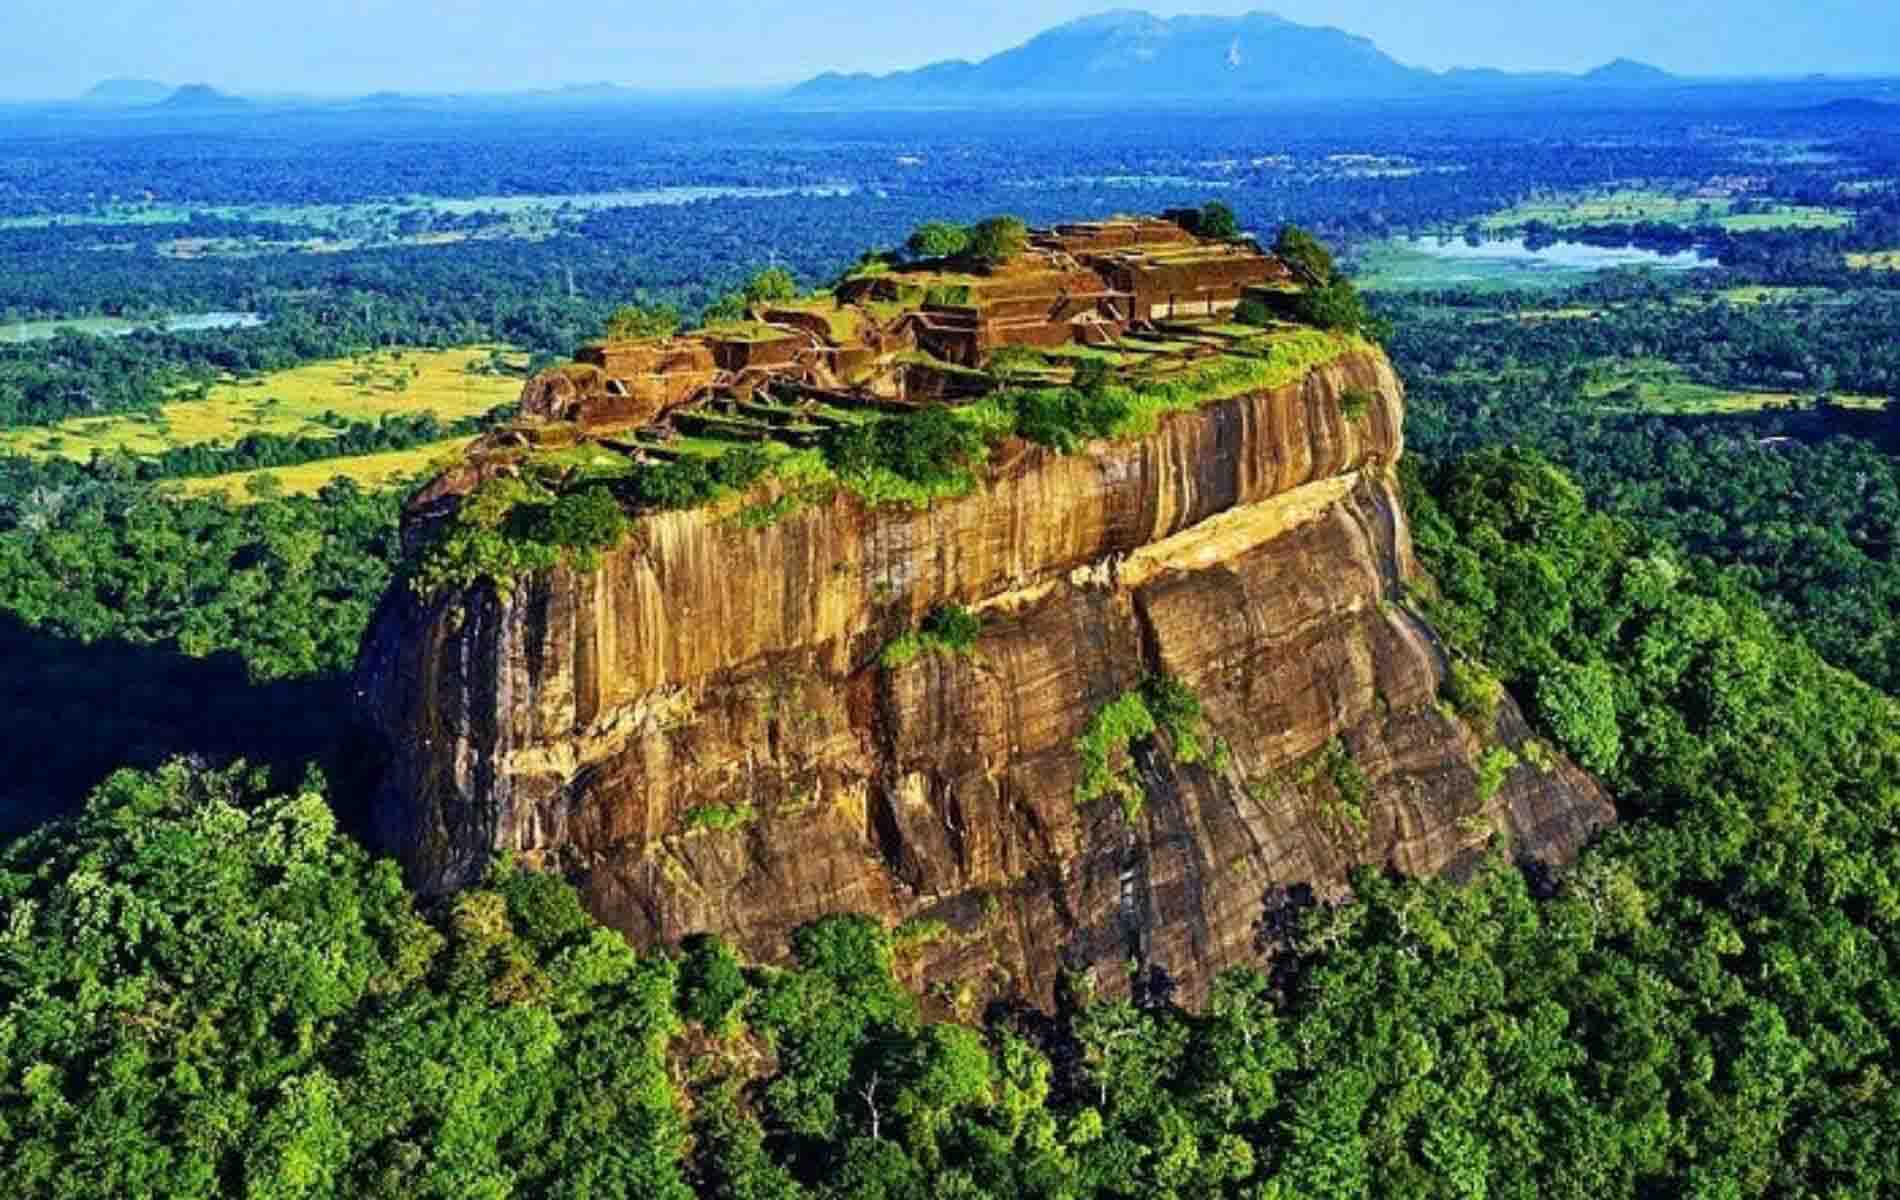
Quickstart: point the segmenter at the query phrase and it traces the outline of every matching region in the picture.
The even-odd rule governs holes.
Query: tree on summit
[[[775,266],[760,271],[753,276],[744,289],[745,300],[754,303],[765,303],[789,301],[798,298],[798,287],[795,277],[785,268]]]
[[[981,222],[970,231],[970,241],[966,252],[968,257],[985,266],[995,266],[1019,254],[1027,247],[1028,231],[1026,224],[1019,218],[1012,216],[996,216]]]
[[[906,243],[906,251],[912,258],[949,258],[960,254],[969,248],[971,241],[971,230],[963,225],[941,221],[933,221],[922,224],[913,231]]]
[[[1225,240],[1238,237],[1239,227],[1234,210],[1224,202],[1216,200],[1206,203],[1200,211],[1196,233],[1205,238]]]
[[[603,331],[606,337],[613,340],[632,340],[669,336],[679,328],[681,320],[678,310],[670,305],[643,306],[639,305],[624,305],[614,311],[606,320]]]
[[[1283,260],[1309,285],[1316,288],[1323,288],[1334,279],[1335,265],[1331,254],[1318,240],[1301,228],[1290,223],[1282,226],[1273,248],[1274,254]]]

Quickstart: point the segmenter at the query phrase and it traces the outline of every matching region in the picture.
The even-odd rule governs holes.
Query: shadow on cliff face
[[[331,779],[333,797],[360,796],[365,757],[356,750],[344,678],[255,684],[234,654],[194,660],[169,647],[100,642],[89,645],[31,629],[9,615],[0,615],[0,684],[6,716],[0,724],[0,837],[14,835],[78,809],[91,790],[119,767],[151,768],[177,756],[194,756],[218,765],[239,758],[272,768],[279,786],[295,786],[307,763],[316,762]],[[362,814],[343,805],[338,814],[347,828],[360,829]]]

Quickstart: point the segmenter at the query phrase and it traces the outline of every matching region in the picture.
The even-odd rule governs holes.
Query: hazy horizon
[[[283,11],[232,0],[16,0],[0,19],[0,95],[10,99],[74,98],[106,78],[141,78],[255,94],[353,95],[385,90],[424,92],[533,90],[599,82],[663,91],[783,86],[828,70],[886,72],[950,58],[981,59],[1067,20],[1120,7],[1143,7],[1162,16],[1196,13],[1232,15],[1267,7],[1300,24],[1330,25],[1370,39],[1403,63],[1438,70],[1461,66],[1578,72],[1626,56],[1687,76],[1900,74],[1900,7],[1881,0],[1822,0],[1805,8],[1754,0],[1682,11],[1631,0],[1606,0],[1597,6],[1496,0],[1450,5],[1432,0],[1405,6],[1368,0],[1286,0],[1270,6],[1244,0],[1119,5],[1067,0],[969,0],[958,6],[895,3],[880,7],[814,0],[796,12],[751,0],[710,0],[662,13],[644,12],[624,0],[550,0],[533,8],[490,0],[335,0]]]

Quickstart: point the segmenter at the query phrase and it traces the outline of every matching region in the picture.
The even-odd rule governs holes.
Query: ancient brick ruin
[[[1293,271],[1250,239],[1204,240],[1175,219],[1141,217],[1066,224],[1032,232],[1024,251],[1005,262],[980,269],[948,260],[879,266],[844,280],[834,291],[799,301],[753,308],[746,318],[669,338],[595,343],[580,350],[574,363],[537,376],[523,393],[522,416],[527,422],[570,424],[585,432],[627,430],[644,435],[639,445],[664,458],[663,442],[683,430],[737,436],[748,426],[798,424],[775,419],[784,405],[906,408],[914,404],[980,395],[995,385],[985,370],[998,349],[1125,346],[1144,338],[1167,343],[1186,355],[1217,352],[1219,343],[1193,324],[1228,319],[1250,292],[1265,295],[1294,287]],[[1207,343],[1180,348],[1182,335]]]

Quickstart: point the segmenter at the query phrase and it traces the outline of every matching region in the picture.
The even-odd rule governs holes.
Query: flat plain
[[[179,480],[162,485],[169,494],[186,497],[222,493],[236,503],[248,503],[270,495],[314,495],[335,478],[346,477],[369,491],[379,490],[417,479],[458,460],[471,439],[461,436],[399,451],[323,460],[298,465]],[[265,475],[274,478],[274,485],[259,484]]]
[[[1651,222],[1687,226],[1715,224],[1730,232],[1756,232],[1771,229],[1839,229],[1853,222],[1851,214],[1838,209],[1782,203],[1767,204],[1765,211],[1752,211],[1752,205],[1729,198],[1705,197],[1646,188],[1629,188],[1601,192],[1550,195],[1533,198],[1481,220],[1480,226],[1492,232],[1520,229],[1534,220],[1559,229],[1596,225]]]
[[[390,414],[431,412],[446,422],[479,415],[518,398],[522,380],[511,371],[525,365],[525,357],[496,347],[481,346],[446,350],[385,351],[318,363],[250,379],[228,379],[213,385],[204,399],[180,398],[153,412],[72,419],[52,427],[26,427],[0,432],[0,451],[87,461],[95,450],[150,454],[187,446],[230,442],[253,433],[322,437],[335,432],[322,421],[328,415],[347,421],[373,421]],[[485,370],[493,362],[507,368],[497,374]]]

